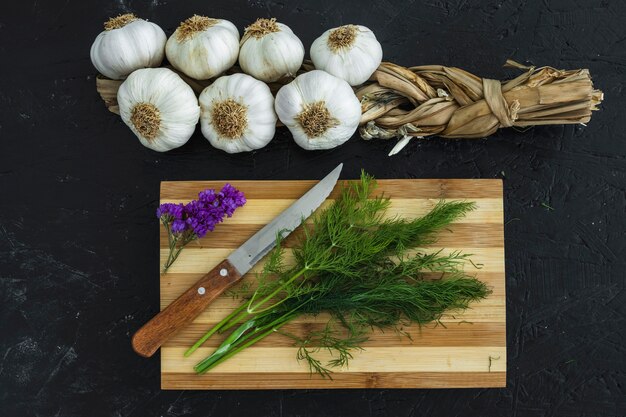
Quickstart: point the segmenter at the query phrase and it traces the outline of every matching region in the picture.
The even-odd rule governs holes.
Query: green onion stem
[[[246,304],[244,303],[236,309],[223,319],[206,333],[191,347],[184,353],[185,358],[189,356],[194,352],[216,332],[219,330],[245,308]]]

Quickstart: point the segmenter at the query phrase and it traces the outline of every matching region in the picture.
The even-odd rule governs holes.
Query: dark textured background
[[[112,2],[21,0],[0,5],[0,416],[217,416],[242,415],[329,416],[626,416],[625,282],[626,148],[625,123],[626,1],[394,0],[374,2],[340,1],[123,1]],[[506,389],[223,392],[159,391],[159,358],[143,359],[132,353],[128,337],[158,309],[158,223],[154,217],[160,180],[217,179],[318,179],[340,162],[345,162],[344,178],[356,178],[361,167],[381,178],[504,178],[506,221],[508,381]],[[297,147],[283,128],[271,144],[258,152],[231,156],[210,147],[198,132],[185,147],[162,155],[142,147],[120,119],[107,111],[95,91],[94,71],[88,49],[107,17],[129,11],[159,23],[169,35],[180,21],[194,13],[229,19],[241,28],[259,16],[276,17],[293,28],[307,46],[326,28],[356,22],[372,28],[383,45],[385,59],[407,65],[438,63],[457,66],[495,79],[515,74],[500,67],[506,59],[565,68],[588,68],[607,98],[588,126],[534,128],[524,132],[503,131],[486,140],[412,142],[401,155],[389,159],[386,155],[393,143],[354,140],[333,151],[307,152]]]

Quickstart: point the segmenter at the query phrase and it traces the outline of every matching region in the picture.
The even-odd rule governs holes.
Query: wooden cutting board
[[[316,388],[441,388],[464,387],[504,387],[506,383],[506,330],[502,182],[495,179],[474,180],[379,180],[379,190],[392,199],[391,214],[413,217],[423,215],[440,199],[476,201],[478,208],[442,233],[436,245],[426,250],[462,251],[473,254],[471,259],[480,269],[468,264],[465,269],[492,287],[493,294],[464,313],[454,312],[444,317],[441,324],[417,328],[404,328],[412,335],[412,340],[393,331],[374,332],[361,353],[356,351],[348,369],[335,370],[330,380],[309,374],[307,364],[296,360],[296,350],[291,339],[279,334],[272,335],[221,364],[208,373],[196,376],[191,367],[215,349],[224,336],[216,335],[188,359],[182,353],[203,334],[241,302],[231,291],[218,299],[189,326],[178,333],[161,348],[161,389],[293,389]],[[204,238],[188,246],[167,273],[160,276],[160,307],[164,308],[204,274],[314,185],[317,181],[231,181],[230,183],[245,193],[248,203]],[[198,192],[207,188],[222,188],[224,181],[161,182],[161,202],[186,202],[197,197]],[[322,327],[327,317],[301,317],[285,326],[284,330],[297,334]],[[167,240],[165,232],[161,227],[160,246],[161,266],[167,257]],[[253,285],[258,266],[243,279]],[[337,197],[337,187],[329,199]],[[287,238],[286,245],[294,240]]]

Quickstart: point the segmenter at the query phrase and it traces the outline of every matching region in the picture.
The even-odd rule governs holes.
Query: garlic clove
[[[90,53],[91,60],[95,68],[106,77],[113,79],[123,79],[136,69],[151,67],[157,67],[162,63],[164,56],[164,50],[167,37],[161,28],[156,24],[138,18],[132,14],[125,14],[110,19],[104,24],[105,30],[98,35],[91,46]]]
[[[164,152],[184,145],[192,135],[199,118],[200,109],[194,91],[177,74],[167,68],[148,68],[135,71],[120,85],[117,97],[122,119],[135,134],[143,145],[158,152]]]

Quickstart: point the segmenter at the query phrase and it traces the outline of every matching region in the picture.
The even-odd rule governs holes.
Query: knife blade
[[[209,303],[230,287],[236,283],[259,261],[275,246],[278,234],[284,238],[295,229],[323,203],[337,183],[343,164],[339,164],[337,167],[279,215],[266,225],[164,309],[145,324],[133,335],[132,346],[135,352],[141,356],[148,357],[152,356],[166,340],[179,330],[191,322],[207,307]]]

